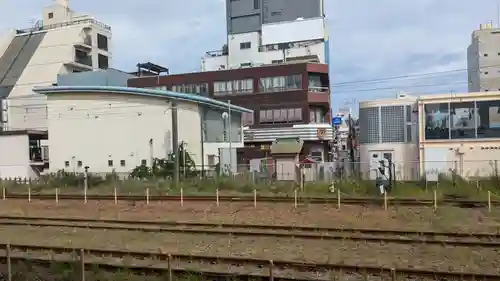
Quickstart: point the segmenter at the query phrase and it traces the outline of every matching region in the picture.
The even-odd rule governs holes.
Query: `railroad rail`
[[[55,194],[46,194],[32,193],[28,194],[20,193],[12,193],[6,192],[4,199],[11,199],[40,200],[55,200],[56,196],[58,200],[78,200],[82,201],[86,200],[99,201],[130,201],[135,202],[148,201],[160,201],[207,202],[229,202],[252,203],[256,201],[260,202],[275,203],[293,203],[297,199],[293,196],[251,196],[226,196],[222,195],[218,196],[191,196],[169,195],[124,195],[118,194],[117,196],[106,194],[101,195],[89,194]],[[392,205],[417,206],[450,205],[465,208],[477,208],[500,205],[500,200],[478,200],[449,198],[431,199],[409,198],[398,198],[388,197],[387,200]],[[351,197],[347,196],[340,198],[341,204],[354,205],[384,205],[384,197]],[[339,199],[335,197],[307,197],[301,196],[297,198],[299,203],[318,204],[337,204]]]
[[[476,280],[495,281],[500,280],[500,275],[480,273],[439,271],[411,268],[393,268],[357,265],[299,262],[295,261],[267,260],[251,258],[233,257],[170,254],[155,252],[134,252],[122,250],[86,249],[79,249],[64,247],[58,247],[31,245],[18,245],[0,244],[5,251],[4,258],[8,260],[14,259],[56,261],[68,262],[75,261],[75,254],[78,254],[83,269],[85,265],[100,265],[124,268],[160,269],[167,270],[171,276],[173,270],[182,271],[182,270],[197,273],[209,273],[229,276],[233,275],[251,277],[268,277],[271,281],[275,277],[280,280],[280,274],[292,271],[296,273],[293,279],[298,280],[311,280],[312,278],[295,277],[300,273],[312,273],[313,276],[324,275],[328,272],[340,272],[351,275],[355,273],[365,275],[390,275],[395,280],[396,275],[411,277],[420,277],[436,279]],[[225,270],[200,270],[196,267],[205,268],[210,267],[215,268],[220,265],[224,266]],[[120,264],[117,264],[116,259],[121,260]],[[242,269],[246,268],[246,273],[242,273]],[[42,257],[38,256],[35,254],[43,254]],[[50,257],[45,253],[50,252]],[[129,261],[125,264],[122,260]]]
[[[220,224],[185,222],[161,221],[104,220],[100,219],[66,218],[0,216],[0,226],[22,226],[45,227],[65,227],[104,230],[136,231],[157,233],[162,232],[189,234],[234,236],[288,238],[293,238],[323,240],[342,240],[407,244],[432,244],[452,246],[494,248],[500,248],[500,233],[476,233],[392,230],[353,228],[335,228],[265,225],[237,224]]]

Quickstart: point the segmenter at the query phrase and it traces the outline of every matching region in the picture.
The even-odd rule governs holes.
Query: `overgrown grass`
[[[12,281],[19,281],[35,280],[40,281],[68,281],[81,280],[81,268],[78,262],[51,262],[44,263],[25,261],[14,261],[12,264]],[[87,265],[85,271],[85,281],[160,281],[169,280],[166,271],[138,270],[133,271],[124,269],[110,270],[104,269],[97,266],[93,266]],[[212,279],[196,274],[183,273],[173,275],[172,281],[207,281]],[[0,265],[0,273],[7,281],[7,269],[5,265]],[[228,281],[234,279],[227,279]]]
[[[251,196],[255,192],[260,196],[284,196],[293,197],[295,192],[301,197],[336,197],[339,189],[342,197],[349,196],[361,197],[366,196],[380,196],[374,181],[349,179],[332,182],[306,182],[302,185],[296,182],[276,181],[266,181],[251,179],[244,176],[207,178],[203,179],[198,178],[182,179],[177,187],[169,179],[154,179],[146,180],[128,179],[122,180],[112,174],[105,177],[89,176],[87,194],[114,194],[115,188],[118,195],[146,195],[147,191],[151,195],[179,195],[182,191],[185,196],[198,195],[215,195],[218,190],[220,195]],[[500,199],[500,183],[498,176],[474,180],[467,180],[455,175],[448,176],[440,175],[438,182],[429,182],[424,179],[412,182],[396,182],[393,186],[390,195],[394,197],[433,198],[435,189],[438,198],[453,198],[486,199],[489,191],[493,194],[493,199]],[[57,190],[61,194],[83,194],[84,182],[82,175],[64,174],[44,178],[39,181],[27,182],[16,180],[6,180],[0,181],[0,186],[10,193],[25,193],[29,191],[33,194],[55,194]]]

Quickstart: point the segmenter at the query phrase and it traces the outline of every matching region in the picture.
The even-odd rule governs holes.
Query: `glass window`
[[[290,75],[292,76],[287,76],[286,79],[287,84],[286,87],[288,89],[302,89],[302,76],[300,75]]]
[[[261,110],[259,113],[259,119],[261,122],[266,121],[266,112],[265,110]]]
[[[260,92],[273,92],[284,91],[289,90],[302,89],[302,75],[298,74],[298,75],[283,76],[269,77],[261,78],[259,82],[259,88]]]
[[[478,118],[477,125],[478,123],[477,136],[479,138],[500,138],[500,101],[477,101],[476,105],[478,112]]]
[[[295,110],[296,109],[290,108],[288,109],[287,110],[287,116],[289,121],[296,121]]]
[[[242,121],[244,126],[250,126],[254,124],[254,117],[253,113],[243,113],[242,117]]]
[[[302,108],[296,108],[294,109],[295,113],[295,120],[293,121],[302,121],[303,117],[302,116]]]
[[[437,104],[427,104],[424,106],[425,122],[425,140],[440,139],[450,139],[450,134],[449,127],[450,123],[449,104],[447,103],[441,103]]]
[[[232,86],[233,82],[231,81],[216,81],[218,82],[214,82],[214,95],[225,95],[232,92],[233,87]]]
[[[451,135],[451,139],[464,139],[475,138],[476,132],[477,120],[479,116],[474,104],[474,102],[461,102],[457,103],[450,103],[450,113]]]

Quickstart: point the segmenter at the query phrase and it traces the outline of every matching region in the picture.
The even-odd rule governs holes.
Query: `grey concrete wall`
[[[135,77],[136,76],[114,69],[108,69],[106,70],[92,71],[76,73],[72,73],[68,74],[58,75],[57,84],[60,86],[109,86],[126,87],[128,79]]]
[[[492,29],[478,30],[473,32],[471,45],[469,46],[467,54],[468,60],[469,91],[500,91],[500,28],[493,28]]]
[[[227,26],[227,30],[228,34],[234,34],[252,32],[261,30],[261,24],[295,20],[300,17],[305,18],[311,18],[323,16],[323,4],[324,0],[226,0]]]
[[[229,135],[229,128],[227,123],[223,122],[222,117],[222,111],[214,110],[215,109],[204,108],[203,116],[204,120],[204,136],[205,142],[224,142],[224,134]],[[231,131],[231,138],[233,142],[239,142],[241,138],[241,114],[234,111],[231,115],[232,122]]]

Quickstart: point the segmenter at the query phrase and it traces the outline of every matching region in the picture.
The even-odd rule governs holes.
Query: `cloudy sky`
[[[466,91],[466,71],[447,72],[440,74],[418,76],[418,74],[464,69],[466,65],[466,48],[470,41],[471,32],[478,27],[480,23],[490,21],[497,22],[497,0],[416,0],[412,1],[398,0],[326,0],[326,13],[328,17],[331,46],[331,82],[333,86],[333,99],[339,107],[343,103],[355,103],[360,100],[394,96],[397,91],[405,91],[418,94],[435,92]],[[224,0],[184,0],[180,1],[160,0],[124,0],[118,1],[70,0],[71,7],[76,11],[90,14],[113,27],[113,39],[114,67],[130,71],[138,61],[152,61],[169,67],[172,72],[180,73],[199,70],[201,57],[205,51],[219,49],[225,41],[225,15]],[[0,32],[13,28],[28,27],[33,20],[41,18],[41,7],[51,4],[52,0],[0,0]],[[402,77],[396,79],[383,78]]]

